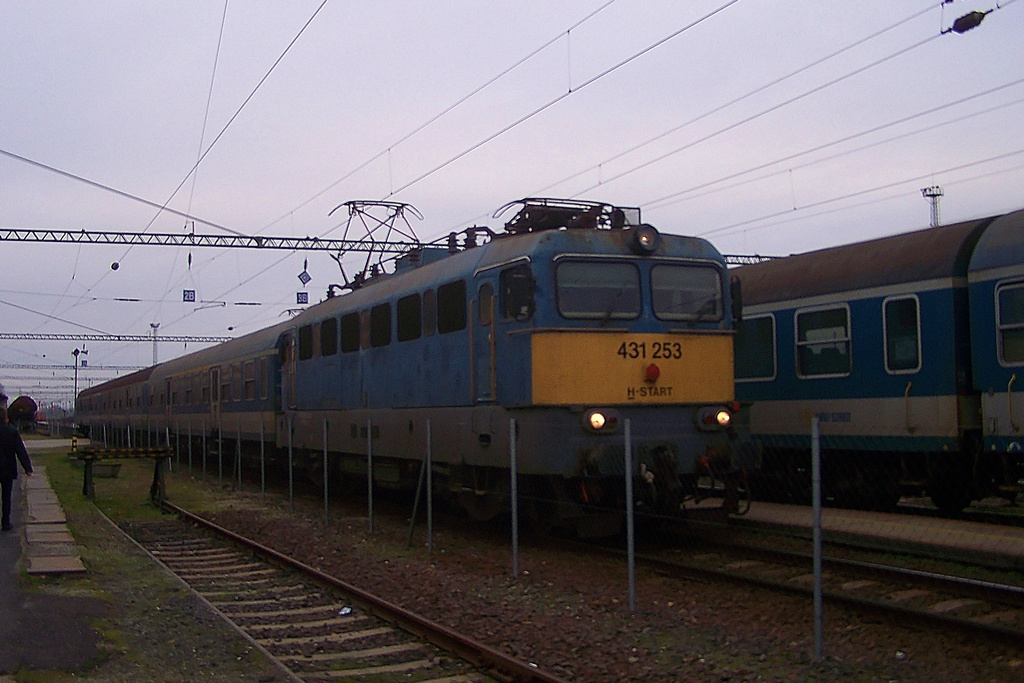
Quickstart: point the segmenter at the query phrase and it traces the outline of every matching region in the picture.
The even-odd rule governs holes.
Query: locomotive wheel
[[[509,509],[508,497],[490,492],[461,491],[458,496],[459,503],[473,521],[484,522],[492,520]]]
[[[457,493],[457,499],[460,505],[473,521],[490,521],[502,514],[510,512],[509,490],[510,486],[507,476],[497,472],[492,472],[483,468],[475,468],[471,475],[473,481],[472,485],[466,485]]]

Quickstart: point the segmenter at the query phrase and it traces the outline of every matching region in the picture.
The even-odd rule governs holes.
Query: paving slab
[[[63,508],[58,504],[46,504],[42,505],[28,506],[26,523],[30,524],[39,523],[45,524],[60,523],[66,523],[67,519]]]
[[[87,571],[78,555],[72,556],[58,556],[28,557],[28,562],[27,573],[31,575],[48,574],[59,574],[82,573]]]
[[[26,543],[24,553],[27,563],[27,572],[32,575],[78,573],[86,571],[79,554],[77,546],[67,524],[66,515],[50,484],[44,466],[38,466],[32,477],[21,478],[25,501],[25,535]]]
[[[30,545],[34,543],[73,543],[74,539],[66,524],[33,524],[27,525],[25,529],[27,540]]]

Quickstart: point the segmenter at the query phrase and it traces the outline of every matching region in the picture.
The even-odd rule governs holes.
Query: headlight
[[[586,430],[593,433],[611,433],[616,431],[619,423],[617,412],[613,410],[601,409],[594,409],[585,412],[583,418],[583,424]]]
[[[702,408],[699,412],[697,418],[697,426],[701,429],[707,431],[715,431],[727,429],[731,424],[732,418],[732,414],[727,408],[719,406]]]
[[[643,255],[648,255],[654,253],[660,245],[660,235],[656,229],[652,226],[647,224],[642,224],[632,230],[631,248],[637,253]]]

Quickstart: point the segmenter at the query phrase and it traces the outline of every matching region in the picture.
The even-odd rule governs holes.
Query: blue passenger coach
[[[1021,428],[1024,423],[1024,210],[994,219],[979,241],[970,262],[969,282],[972,325],[972,352],[975,388],[980,393],[983,417],[984,449],[992,455],[1000,454],[1001,465],[1011,472],[1020,461],[1024,435]]]
[[[288,447],[314,480],[322,480],[325,449],[331,481],[365,482],[367,455],[371,443],[377,486],[413,488],[426,450],[428,419],[437,487],[474,517],[486,519],[508,510],[511,419],[515,418],[518,465],[532,518],[585,528],[593,510],[621,510],[623,486],[623,425],[631,420],[638,496],[642,508],[678,516],[683,499],[697,491],[697,476],[713,466],[718,474],[732,470],[734,455],[726,438],[734,410],[732,301],[724,258],[710,243],[700,238],[663,234],[639,221],[639,210],[580,201],[526,199],[500,235],[478,227],[450,237],[447,247],[424,246],[399,257],[392,272],[364,278],[346,294],[332,297],[271,328],[154,367],[133,381],[120,380],[82,392],[78,408],[83,420],[211,435],[250,455],[260,439],[270,442],[281,456]]]
[[[741,400],[751,402],[752,431],[765,447],[764,490],[783,497],[805,499],[809,489],[810,416],[819,416],[825,493],[839,505],[886,509],[894,506],[902,493],[926,491],[940,509],[957,510],[979,498],[998,493],[1013,499],[1023,474],[1016,431],[1021,419],[1012,415],[1014,374],[1020,373],[1024,332],[1024,284],[1022,280],[1022,213],[971,221],[777,259],[734,270],[744,290],[744,317],[737,336],[737,393]]]

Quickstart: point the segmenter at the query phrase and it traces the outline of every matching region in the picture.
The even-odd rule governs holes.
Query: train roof
[[[131,385],[148,380],[155,367],[148,367],[114,379],[110,380],[98,385],[81,390],[79,396],[85,397],[95,393],[108,391],[123,386]]]
[[[992,222],[993,218],[985,218],[795,255],[737,268],[731,272],[741,279],[744,306],[779,301],[784,301],[907,283],[955,277],[966,277],[971,252],[983,230]]]
[[[292,327],[293,323],[290,319],[277,324],[207,348],[190,353],[155,366],[156,378],[166,377],[183,371],[190,372],[202,367],[219,364],[227,360],[233,361],[258,355],[275,348],[279,336],[283,331]]]
[[[585,228],[566,228],[501,234],[483,245],[456,252],[443,259],[432,259],[415,268],[404,268],[399,272],[367,279],[363,286],[310,307],[291,320],[291,325],[297,326],[348,310],[359,309],[407,291],[414,291],[471,276],[476,272],[504,265],[522,259],[537,258],[546,253],[568,253],[603,254],[623,253],[629,250],[628,242],[633,233],[622,230],[597,230]],[[660,252],[651,256],[666,255],[716,261],[724,264],[724,258],[712,244],[703,238],[662,233],[663,245]],[[616,247],[596,245],[598,239],[614,233],[622,235],[622,244]]]
[[[972,256],[969,268],[971,273],[1010,266],[1019,266],[1024,263],[1024,210],[1020,210],[996,218],[986,230],[979,240]]]

